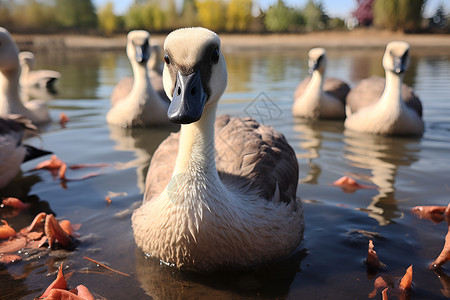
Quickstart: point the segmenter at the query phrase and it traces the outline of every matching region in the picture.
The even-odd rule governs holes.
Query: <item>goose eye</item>
[[[216,48],[213,52],[211,56],[211,59],[213,63],[217,63],[219,59],[219,50]]]
[[[164,60],[166,64],[170,64],[170,60],[168,55],[166,54],[165,53]]]

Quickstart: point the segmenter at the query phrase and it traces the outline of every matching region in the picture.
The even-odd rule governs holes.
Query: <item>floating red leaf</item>
[[[5,220],[1,220],[1,222],[5,225],[1,225],[0,228],[0,239],[7,239],[16,235],[16,233],[14,229],[10,226],[9,225]]]
[[[371,185],[364,185],[357,182],[356,181],[356,180],[352,178],[347,176],[344,176],[332,183],[332,185],[341,187],[342,190],[347,193],[353,193],[358,189],[375,189],[378,187]]]
[[[26,204],[17,198],[12,197],[9,197],[4,199],[3,198],[2,203],[3,205],[15,208],[21,210],[25,209],[29,207],[29,204]]]

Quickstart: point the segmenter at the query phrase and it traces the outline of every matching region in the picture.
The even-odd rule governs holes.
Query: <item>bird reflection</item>
[[[143,128],[125,129],[118,126],[111,125],[109,126],[110,132],[110,138],[116,142],[115,150],[122,151],[134,151],[135,159],[118,165],[120,169],[124,169],[136,167],[137,177],[137,185],[141,193],[143,193],[145,189],[145,180],[147,171],[150,161],[152,155],[161,142],[172,132],[176,131],[179,127],[175,126],[169,126],[157,127],[149,129]]]
[[[380,225],[388,225],[392,219],[400,217],[401,215],[397,207],[397,201],[395,197],[395,180],[399,166],[409,166],[413,163],[418,160],[419,145],[420,141],[415,139],[369,135],[358,133],[352,131],[346,130],[344,134],[345,151],[344,156],[349,160],[351,165],[360,168],[370,170],[371,174],[368,180],[378,186],[379,193],[373,197],[371,203],[367,206],[368,216],[378,221]],[[364,175],[360,174],[360,178],[364,178]]]
[[[340,133],[343,129],[341,122],[329,121],[322,121],[318,122],[305,119],[295,119],[294,128],[293,128],[295,132],[300,134],[300,138],[301,142],[299,144],[301,148],[308,152],[297,153],[297,159],[306,159],[309,169],[307,174],[304,178],[300,178],[301,183],[317,184],[319,176],[322,170],[320,165],[313,162],[313,160],[320,157],[319,151],[322,147],[322,142],[326,139],[324,135],[328,132],[335,133]]]
[[[145,292],[154,299],[231,299],[257,295],[263,298],[286,298],[289,292],[289,288],[295,276],[298,271],[302,260],[306,255],[306,250],[300,250],[285,261],[274,263],[256,270],[248,271],[226,271],[213,273],[203,274],[192,272],[183,272],[171,267],[167,266],[155,259],[146,257],[140,249],[136,248],[135,252],[136,262],[136,274],[141,285]]]

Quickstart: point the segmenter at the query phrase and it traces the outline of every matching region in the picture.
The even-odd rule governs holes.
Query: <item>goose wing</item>
[[[244,119],[222,115],[217,118],[215,123],[216,137],[216,164],[219,175],[226,186],[231,186],[239,188],[254,190],[262,197],[269,200],[280,201],[288,203],[295,200],[298,181],[298,163],[294,151],[287,142],[284,136],[269,126],[261,125],[254,120],[249,118]],[[160,194],[170,181],[175,164],[178,151],[180,132],[170,134],[167,139],[163,141],[153,155],[147,175],[144,202],[149,201]]]
[[[377,76],[373,76],[359,82],[356,86],[351,89],[347,96],[346,100],[346,104],[350,109],[353,114],[362,108],[372,105],[378,101],[382,95],[385,87],[385,78]],[[415,93],[412,88],[406,85],[407,84],[402,84],[402,95],[403,99],[408,106],[417,112],[419,116],[422,116],[422,106],[419,97]]]
[[[345,103],[345,101],[346,97],[350,90],[350,88],[348,84],[341,80],[337,78],[329,77],[331,78],[326,78],[323,85],[323,91],[328,93],[332,95],[343,103]]]
[[[111,105],[113,106],[121,100],[127,97],[128,94],[130,93],[133,86],[134,79],[131,77],[128,77],[121,79],[118,83],[114,88],[111,95]]]

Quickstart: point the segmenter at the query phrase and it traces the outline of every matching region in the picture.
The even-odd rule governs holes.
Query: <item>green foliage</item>
[[[188,27],[198,26],[199,24],[197,21],[197,9],[194,0],[184,0],[180,20],[182,25]]]
[[[426,3],[426,0],[375,0],[373,7],[374,19],[374,23],[377,27],[391,30],[414,31],[420,28],[423,9]]]
[[[276,4],[269,7],[266,13],[264,22],[267,30],[274,32],[280,32],[287,31],[289,27],[293,24],[294,16],[293,9],[286,6],[282,0],[278,0]]]
[[[327,28],[328,22],[329,17],[325,14],[322,3],[321,2],[315,3],[315,1],[311,0],[309,0],[304,9],[304,13],[306,24],[306,29],[309,31],[318,30],[322,30],[326,28]]]
[[[107,35],[111,35],[114,31],[118,29],[118,18],[115,16],[114,11],[114,4],[110,1],[108,1],[105,6],[100,9],[98,13],[98,20],[99,28],[103,33]]]
[[[64,27],[81,29],[96,28],[97,26],[97,17],[96,13],[95,8],[91,0],[56,0],[56,16],[59,24]]]
[[[137,29],[146,29],[150,31],[157,31],[161,30],[165,28],[166,20],[166,16],[165,12],[161,9],[159,5],[151,2],[144,3],[136,3],[131,6],[128,11],[124,18],[125,24],[126,29],[130,30]]]
[[[217,31],[224,29],[225,25],[225,16],[224,11],[226,11],[226,7],[223,1],[219,0],[196,0],[195,3],[198,13],[198,18],[200,25],[209,29]]]
[[[252,19],[251,11],[252,7],[252,0],[231,0],[228,4],[227,11],[227,16],[226,29],[229,31],[245,31],[248,29]]]

